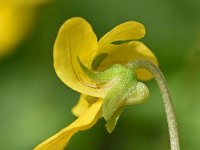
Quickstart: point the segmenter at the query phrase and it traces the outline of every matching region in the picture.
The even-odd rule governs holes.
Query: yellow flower
[[[14,48],[16,46],[22,41],[29,32],[34,22],[36,14],[36,9],[38,5],[40,5],[46,1],[47,3],[47,0],[25,0],[27,1],[21,0],[1,0],[0,3],[0,58],[9,54]]]
[[[142,103],[148,96],[148,90],[146,86],[140,82],[136,81],[133,72],[122,66],[126,64],[130,61],[140,59],[145,59],[151,61],[153,64],[158,65],[157,59],[151,51],[142,43],[138,41],[135,41],[145,36],[145,29],[143,25],[137,22],[133,21],[126,22],[119,25],[106,34],[97,42],[97,38],[88,22],[81,18],[76,17],[68,20],[63,24],[58,33],[54,48],[54,64],[55,70],[60,79],[68,86],[81,93],[80,99],[77,105],[72,110],[73,114],[78,117],[74,122],[47,140],[36,147],[35,150],[62,150],[66,146],[70,139],[75,133],[92,127],[97,121],[97,120],[103,116],[107,122],[106,127],[109,132],[112,132],[119,116],[125,105]],[[151,73],[144,69],[137,69],[136,73],[138,80],[148,80],[152,78]],[[121,99],[126,99],[126,101],[120,100]],[[115,64],[122,64],[120,65],[113,65]],[[117,98],[120,102],[116,101]]]

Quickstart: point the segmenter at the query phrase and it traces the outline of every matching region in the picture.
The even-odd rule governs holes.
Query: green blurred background
[[[59,28],[65,20],[75,16],[81,16],[90,22],[94,30],[99,38],[115,26],[123,22],[131,20],[139,21],[145,25],[147,32],[146,36],[142,41],[151,48],[159,60],[161,69],[166,76],[173,99],[174,106],[176,111],[180,136],[181,150],[199,150],[200,148],[200,86],[200,0],[59,0],[55,0],[50,3],[41,7],[38,13],[37,21],[32,31],[29,35],[16,49],[10,56],[0,61],[0,150],[30,150],[35,146],[72,122],[75,118],[71,113],[71,109],[76,103],[80,94],[72,90],[62,83],[56,75],[53,66],[53,45]],[[115,130],[112,134],[107,133],[104,127],[105,122],[102,118],[93,128],[87,131],[80,132],[73,137],[66,149],[71,150],[143,150],[169,150],[169,140],[166,119],[160,93],[154,81],[149,81],[147,84],[150,90],[150,99],[145,104],[132,106],[128,107],[121,116]]]

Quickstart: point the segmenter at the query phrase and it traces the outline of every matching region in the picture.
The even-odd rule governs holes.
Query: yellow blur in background
[[[39,6],[45,2],[44,0],[28,0],[24,1],[22,0],[1,0],[0,3],[0,58],[1,58],[7,55],[13,51],[16,46],[27,36],[33,26],[35,22],[35,19],[38,6]]]

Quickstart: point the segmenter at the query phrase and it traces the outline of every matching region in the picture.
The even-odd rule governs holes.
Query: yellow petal
[[[72,112],[75,116],[79,117],[80,116],[86,111],[87,111],[88,108],[94,103],[98,100],[100,99],[96,97],[92,97],[88,95],[81,94],[80,97],[80,98],[77,104],[73,107]]]
[[[117,26],[101,38],[99,42],[99,48],[100,50],[103,46],[107,46],[106,45],[116,41],[120,41],[135,40],[139,39],[143,37],[144,37],[145,33],[145,28],[141,23],[134,21],[130,21],[121,24]]]
[[[91,105],[91,107],[86,111],[76,120],[71,124],[59,132],[55,135],[45,141],[36,147],[34,150],[63,150],[69,141],[72,136],[77,132],[79,131],[86,130],[94,125],[100,117],[101,116],[101,112],[102,100],[98,100],[98,101]]]
[[[82,115],[89,107],[90,105],[86,98],[86,95],[82,94],[81,94],[80,98],[77,104],[73,107],[72,112],[76,117],[77,115],[77,117]]]
[[[136,41],[133,41],[125,43],[118,45],[110,44],[106,46],[102,49],[101,50],[99,54],[107,54],[107,56],[103,60],[98,67],[98,70],[102,71],[114,64],[125,64],[130,61],[138,59],[145,59],[150,61],[156,65],[158,66],[158,62],[155,56],[148,47],[143,44],[143,43]],[[152,76],[150,72],[144,69],[137,69],[136,71],[137,75],[140,80],[148,80],[152,78]]]
[[[105,95],[105,90],[101,88],[100,88],[88,78],[81,69],[77,57],[78,59],[78,56],[81,61],[85,66],[90,67],[91,63],[93,59],[96,55],[97,45],[97,38],[88,22],[81,18],[76,17],[68,20],[63,24],[59,31],[54,47],[54,64],[55,70],[60,79],[67,85],[78,92],[97,97],[104,97]]]

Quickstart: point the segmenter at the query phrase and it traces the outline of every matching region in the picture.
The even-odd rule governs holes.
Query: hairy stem
[[[150,62],[151,61],[145,60],[135,60],[137,61],[132,61],[127,64],[127,67],[134,70],[138,68],[144,68],[151,72],[153,74],[159,88],[162,95],[162,97],[164,105],[167,118],[168,127],[169,131],[170,143],[171,150],[180,150],[178,133],[177,126],[176,118],[174,112],[172,104],[171,96],[168,88],[167,83],[163,74],[160,69]]]

